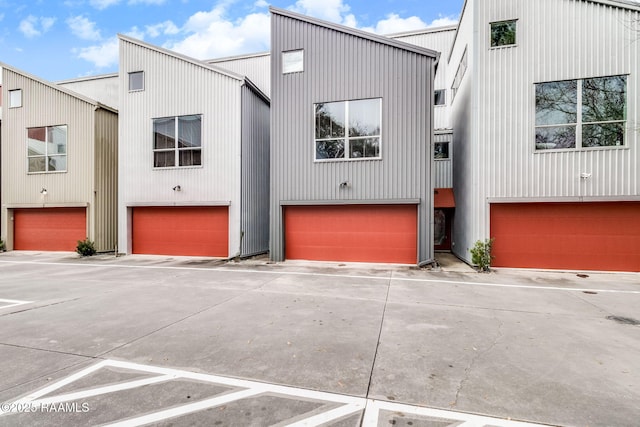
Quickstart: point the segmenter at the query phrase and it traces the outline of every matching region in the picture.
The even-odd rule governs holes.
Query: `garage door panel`
[[[67,251],[75,251],[79,240],[83,240],[87,237],[86,214],[86,208],[35,208],[31,209],[17,209],[13,211],[14,225],[14,250]]]
[[[640,202],[595,202],[591,203],[561,203],[491,204],[491,236],[495,238],[493,250],[495,257],[493,265],[507,267],[623,271],[640,271]]]
[[[175,255],[192,256],[228,257],[228,207],[222,207],[139,207],[133,208],[132,217],[132,252],[138,254]]]
[[[413,205],[382,206],[378,205],[366,205],[346,206],[290,206],[285,208],[285,250],[287,259],[299,259],[337,261],[366,262],[404,263],[415,264],[417,257],[417,207]]]

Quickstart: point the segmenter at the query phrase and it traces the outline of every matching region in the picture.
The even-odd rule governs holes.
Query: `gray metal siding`
[[[114,112],[102,109],[97,109],[95,114],[96,118],[95,133],[95,149],[96,153],[95,164],[95,205],[93,222],[95,230],[95,243],[98,251],[111,251],[115,250],[117,239],[117,175],[118,165],[117,161],[118,151],[118,115]]]
[[[419,199],[419,261],[426,260],[433,256],[431,241],[432,183],[432,133],[433,77],[434,59],[429,57],[281,15],[272,12],[272,76],[271,159],[271,257],[276,260],[283,260],[283,222],[281,204],[288,201],[334,201],[338,204],[364,200],[374,202],[384,200]],[[381,160],[314,162],[314,103],[382,97],[382,117]],[[282,75],[280,52],[304,48],[304,72]],[[351,185],[341,189],[338,184],[347,180]]]
[[[434,172],[434,188],[449,188],[453,187],[453,180],[452,159],[454,155],[453,137],[453,133],[436,133],[434,136],[434,143],[441,142],[449,142],[449,159],[434,160],[433,166]]]
[[[270,59],[271,57],[269,53],[231,58],[225,58],[207,61],[207,63],[217,66],[247,77],[265,94],[270,98],[271,86],[271,70]]]
[[[269,131],[270,109],[268,104],[250,88],[245,85],[242,89],[242,166],[241,243],[241,256],[247,256],[267,252],[269,244]]]
[[[468,136],[469,149],[463,149],[455,137],[456,161],[463,155],[468,158],[456,166],[456,175],[468,173],[474,189],[459,190],[456,178],[456,196],[468,209],[456,211],[456,222],[464,216],[464,232],[456,236],[457,254],[468,259],[467,249],[476,240],[489,237],[490,203],[494,201],[533,201],[537,202],[615,200],[640,200],[640,194],[640,136],[638,129],[640,114],[637,95],[640,90],[640,51],[637,44],[638,34],[631,23],[640,21],[640,14],[636,11],[596,2],[568,0],[489,0],[475,2],[475,22],[468,30],[475,32],[476,48],[470,51],[470,60],[475,60],[471,101],[471,117],[454,117],[454,135],[468,123],[473,127]],[[587,150],[549,151],[535,151],[535,83],[540,82],[605,76],[627,74],[627,130],[625,147]],[[493,49],[489,48],[489,22],[517,18],[517,46]],[[458,170],[466,164],[475,164],[475,169]],[[591,179],[579,179],[582,172],[591,173]],[[463,228],[456,224],[456,233]]]
[[[119,91],[119,78],[117,74],[112,75],[98,76],[91,78],[87,78],[63,81],[56,83],[60,86],[86,96],[112,108],[118,109],[119,105],[118,101]]]

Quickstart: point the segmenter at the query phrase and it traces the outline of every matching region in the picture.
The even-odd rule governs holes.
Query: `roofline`
[[[246,78],[244,80],[244,84],[248,87],[259,97],[267,104],[270,106],[271,104],[270,98],[256,85],[250,80],[250,79]]]
[[[14,73],[44,85],[52,89],[66,94],[77,99],[78,99],[95,107],[105,109],[117,113],[118,111],[112,108],[76,92],[51,82],[47,81],[29,73],[25,72],[5,63],[0,62],[0,68],[6,69]]]
[[[162,47],[156,46],[134,38],[122,34],[118,34],[119,39],[147,48],[156,52],[164,54],[190,63],[226,76],[239,81],[245,81],[246,77],[235,73],[193,58]]]
[[[243,54],[224,57],[205,60],[204,62],[211,64],[213,63],[229,61],[234,60],[247,59],[266,56],[270,55],[269,51],[262,52],[247,54]]]
[[[393,38],[409,36],[427,34],[439,32],[452,31],[456,30],[459,24],[453,24],[451,25],[435,27],[429,27],[417,30],[408,31],[388,34],[384,35],[387,37]]]
[[[361,38],[407,51],[434,58],[437,65],[441,53],[429,49],[423,48],[390,38],[356,29],[342,25],[333,23],[304,15],[286,10],[270,6],[269,11],[273,14],[279,15],[305,22],[355,36]]]
[[[108,73],[110,74],[105,74],[89,76],[74,78],[57,81],[54,83],[59,84],[64,84],[78,82],[94,80],[118,77],[119,73]]]

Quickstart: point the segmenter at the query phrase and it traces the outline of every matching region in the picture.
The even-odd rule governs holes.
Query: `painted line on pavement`
[[[19,264],[27,264],[57,266],[67,266],[90,267],[142,269],[158,269],[175,270],[198,271],[202,272],[215,271],[250,274],[263,274],[300,276],[331,277],[355,279],[377,280],[388,281],[399,281],[421,283],[450,284],[456,285],[477,286],[522,289],[543,290],[577,292],[591,292],[640,295],[640,290],[636,291],[632,290],[602,289],[582,288],[567,288],[563,287],[507,284],[464,281],[459,281],[413,278],[381,276],[355,275],[341,274],[283,271],[254,270],[223,267],[211,267],[213,268],[202,267],[158,266],[119,265],[115,264],[91,264],[44,262],[30,261],[10,261],[0,260],[0,263]]]
[[[188,379],[218,385],[228,386],[231,390],[203,400],[169,408],[113,422],[107,425],[111,427],[136,427],[206,410],[223,405],[263,395],[277,396],[294,399],[312,400],[321,403],[333,405],[320,413],[314,409],[310,414],[295,416],[296,421],[285,425],[290,427],[319,426],[350,416],[362,413],[362,426],[375,427],[379,425],[382,411],[418,417],[455,421],[458,427],[545,427],[540,424],[522,422],[452,411],[370,399],[293,387],[192,372],[114,360],[103,360],[52,384],[13,402],[9,407],[52,405],[94,397],[173,380]],[[44,397],[56,391],[103,369],[110,367],[157,375],[147,378],[130,381],[63,394]],[[11,416],[11,411],[0,412],[0,416]]]
[[[1,299],[0,297],[0,310],[3,309],[32,303],[32,301],[27,301],[8,299]]]

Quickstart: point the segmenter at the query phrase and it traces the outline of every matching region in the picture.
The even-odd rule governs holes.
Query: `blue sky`
[[[117,33],[123,33],[156,45],[165,47],[199,59],[207,59],[269,50],[269,5],[284,8],[334,22],[384,34],[456,23],[464,0],[230,0],[69,0],[63,1],[41,0],[0,0],[0,61],[45,79],[53,81],[117,71]]]

